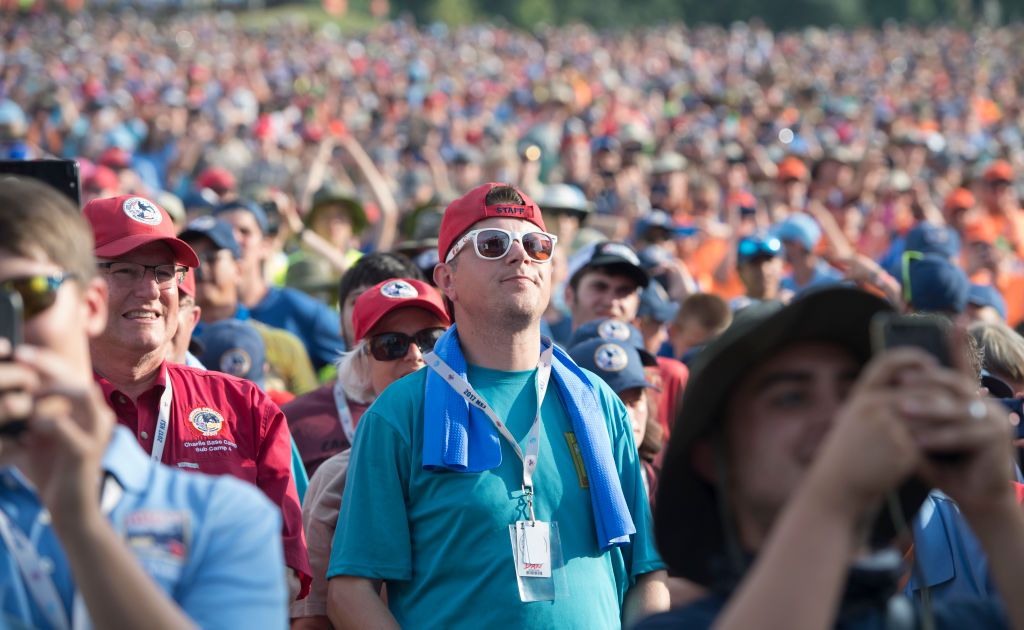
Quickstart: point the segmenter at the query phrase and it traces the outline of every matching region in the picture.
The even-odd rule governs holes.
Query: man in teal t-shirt
[[[586,410],[585,419],[607,435],[614,479],[636,531],[625,544],[603,550],[596,533],[588,454],[567,405],[575,404],[552,380],[541,407],[536,465],[532,477],[536,521],[550,524],[552,597],[523,596],[520,584],[537,578],[518,576],[511,527],[529,518],[523,493],[524,461],[506,439],[500,439],[500,464],[474,473],[424,467],[426,412],[441,414],[446,397],[424,395],[430,367],[397,381],[381,395],[359,423],[329,567],[329,616],[336,627],[482,628],[611,628],[669,607],[663,565],[653,545],[647,500],[626,409],[610,389],[590,373],[585,375],[598,400],[596,408]],[[540,213],[531,200],[511,186],[492,184],[475,189],[449,206],[443,220],[435,278],[457,320],[459,345],[468,367],[465,378],[530,458],[529,437],[537,410],[541,317],[550,295],[550,259],[555,243],[547,239]],[[380,581],[387,582],[387,608],[376,595]]]

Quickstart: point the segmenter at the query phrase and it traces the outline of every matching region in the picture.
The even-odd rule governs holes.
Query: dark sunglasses
[[[379,361],[392,361],[401,359],[406,356],[412,343],[416,344],[423,354],[432,350],[436,342],[445,332],[445,328],[435,327],[421,330],[411,336],[398,332],[384,333],[371,337],[369,341],[369,349],[372,356]]]
[[[23,311],[23,318],[27,320],[41,313],[53,305],[57,298],[57,293],[65,281],[75,278],[75,274],[65,273],[47,275],[43,274],[10,279],[0,283],[0,289],[18,293],[21,298]]]

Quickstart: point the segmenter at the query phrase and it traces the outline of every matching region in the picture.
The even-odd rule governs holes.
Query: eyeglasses
[[[445,259],[447,264],[472,240],[477,255],[481,258],[492,260],[500,259],[507,255],[511,248],[513,242],[519,240],[527,254],[533,262],[544,263],[550,262],[557,240],[557,236],[540,231],[526,233],[514,232],[497,228],[484,228],[467,232],[453,247]]]
[[[187,268],[173,264],[149,265],[127,262],[101,262],[97,266],[104,270],[111,283],[122,288],[133,286],[145,277],[147,271],[152,270],[157,284],[162,291],[175,287],[183,281]]]
[[[63,283],[76,277],[73,273],[59,273],[51,275],[36,275],[6,280],[0,283],[0,289],[18,293],[21,299],[23,318],[27,320],[41,313],[53,305],[56,301],[58,292]]]
[[[431,351],[437,341],[445,332],[445,328],[435,327],[420,330],[411,336],[397,332],[378,334],[369,339],[369,349],[372,356],[379,361],[392,361],[401,359],[406,356],[412,343],[416,343],[422,354]]]

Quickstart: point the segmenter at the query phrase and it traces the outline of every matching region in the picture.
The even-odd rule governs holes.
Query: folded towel
[[[588,476],[597,537],[601,549],[627,544],[636,530],[623,494],[600,404],[591,382],[564,351],[555,346],[553,357],[554,384],[571,420]],[[481,411],[472,406],[434,370],[428,367],[425,390],[424,426],[423,467],[428,470],[443,468],[458,472],[478,472],[495,468],[501,464],[501,438],[490,419]],[[467,366],[459,344],[457,328],[454,324],[436,343],[433,352],[455,372],[466,379]],[[551,344],[550,340],[543,339],[544,348]]]

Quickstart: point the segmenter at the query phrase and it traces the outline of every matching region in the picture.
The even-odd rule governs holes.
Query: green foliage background
[[[738,20],[760,19],[769,26],[778,29],[815,25],[824,26],[836,25],[849,27],[878,26],[888,20],[924,24],[940,22],[965,25],[984,20],[988,22],[1021,19],[1024,15],[1024,0],[626,0],[391,0],[392,14],[411,14],[420,22],[442,21],[454,25],[503,19],[515,25],[529,28],[541,24],[587,23],[599,28],[623,28],[682,20],[690,24],[709,23],[726,24]]]

